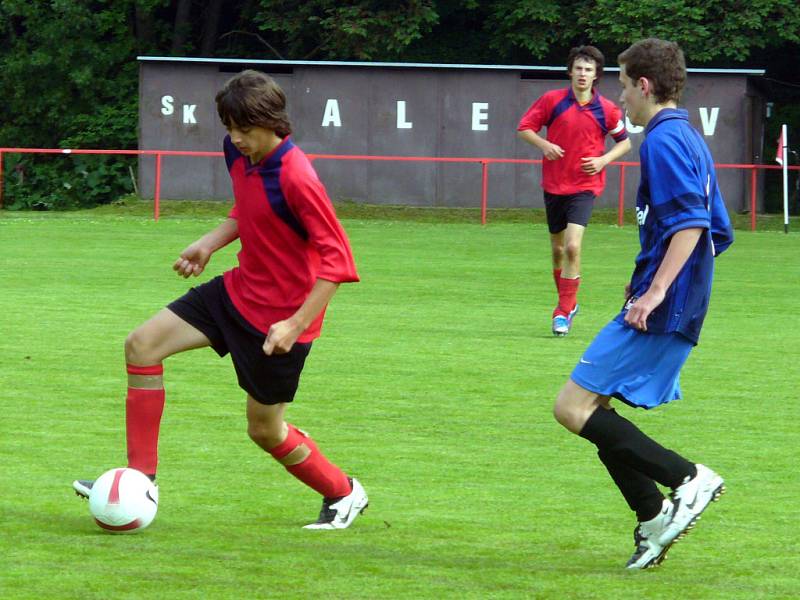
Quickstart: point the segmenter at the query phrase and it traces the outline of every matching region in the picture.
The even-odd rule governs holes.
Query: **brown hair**
[[[686,79],[686,68],[684,55],[677,43],[655,38],[649,38],[636,42],[618,56],[618,62],[625,65],[625,70],[628,77],[635,81],[643,77],[649,80],[653,85],[653,92],[657,103],[665,103],[669,101],[679,102]]]
[[[269,76],[256,70],[244,70],[227,81],[215,98],[218,114],[223,124],[229,128],[234,124],[240,127],[257,126],[272,130],[282,139],[291,133],[291,126],[286,110],[286,98],[282,88]]]
[[[582,45],[584,46],[573,47],[570,51],[567,58],[567,72],[569,76],[575,61],[580,58],[589,61],[593,61],[596,66],[596,70],[597,78],[594,83],[601,77],[604,66],[604,54],[597,48],[590,45]]]

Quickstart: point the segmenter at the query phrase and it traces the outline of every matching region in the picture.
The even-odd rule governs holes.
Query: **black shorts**
[[[558,195],[544,192],[544,200],[549,230],[551,234],[556,234],[566,229],[568,223],[574,223],[583,226],[587,226],[592,213],[594,201],[596,197],[592,191],[585,191],[574,194]]]
[[[267,405],[293,401],[305,360],[311,348],[311,343],[295,343],[289,353],[267,356],[262,349],[266,336],[246,321],[236,309],[226,291],[222,277],[218,276],[208,282],[192,288],[184,295],[168,305],[168,309],[201,332],[210,340],[212,348],[221,356],[230,353],[240,387],[258,402]]]

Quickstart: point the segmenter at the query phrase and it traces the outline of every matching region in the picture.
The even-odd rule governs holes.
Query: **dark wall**
[[[350,64],[239,64],[166,60],[142,60],[140,72],[140,149],[219,151],[225,132],[218,119],[213,100],[216,91],[240,68],[257,68],[271,74],[286,91],[296,142],[306,153],[362,155],[518,158],[542,158],[536,149],[516,139],[516,125],[528,106],[546,90],[569,85],[563,69],[552,69],[359,66]],[[317,160],[314,165],[333,199],[348,199],[360,202],[428,206],[479,206],[481,197],[481,164]],[[689,111],[691,121],[704,135],[717,163],[749,163],[754,159],[755,136],[761,136],[762,104],[748,88],[746,74],[691,72],[682,105]],[[180,199],[220,199],[231,197],[230,183],[221,158],[164,157],[161,197]],[[539,165],[489,165],[489,207],[542,207]],[[720,182],[730,210],[739,211],[749,203],[749,173],[720,169]],[[619,167],[608,168],[606,190],[597,205],[616,206],[619,192]],[[154,190],[154,158],[145,157],[140,160],[140,188],[145,196]],[[607,71],[599,85],[600,93],[617,102],[619,93],[616,71]],[[634,205],[638,166],[626,169],[625,206]],[[622,159],[637,162],[642,133],[632,126],[628,127],[634,150]]]

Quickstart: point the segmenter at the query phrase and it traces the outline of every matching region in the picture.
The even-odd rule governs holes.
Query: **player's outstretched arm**
[[[285,320],[274,323],[270,328],[263,346],[265,354],[282,354],[290,351],[295,342],[300,335],[314,320],[326,306],[338,289],[339,283],[324,279],[318,278],[305,301],[294,315]]]
[[[180,253],[179,257],[174,263],[173,268],[179,276],[186,278],[192,275],[197,276],[202,273],[212,254],[232,241],[238,238],[238,224],[236,219],[228,218],[214,229],[190,245]]]

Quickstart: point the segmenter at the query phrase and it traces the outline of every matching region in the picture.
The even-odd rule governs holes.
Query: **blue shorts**
[[[586,350],[571,374],[571,379],[583,388],[601,395],[617,398],[632,406],[650,409],[681,397],[679,378],[680,371],[694,345],[691,341],[677,333],[656,334],[644,333],[616,322],[612,321],[601,330]]]

